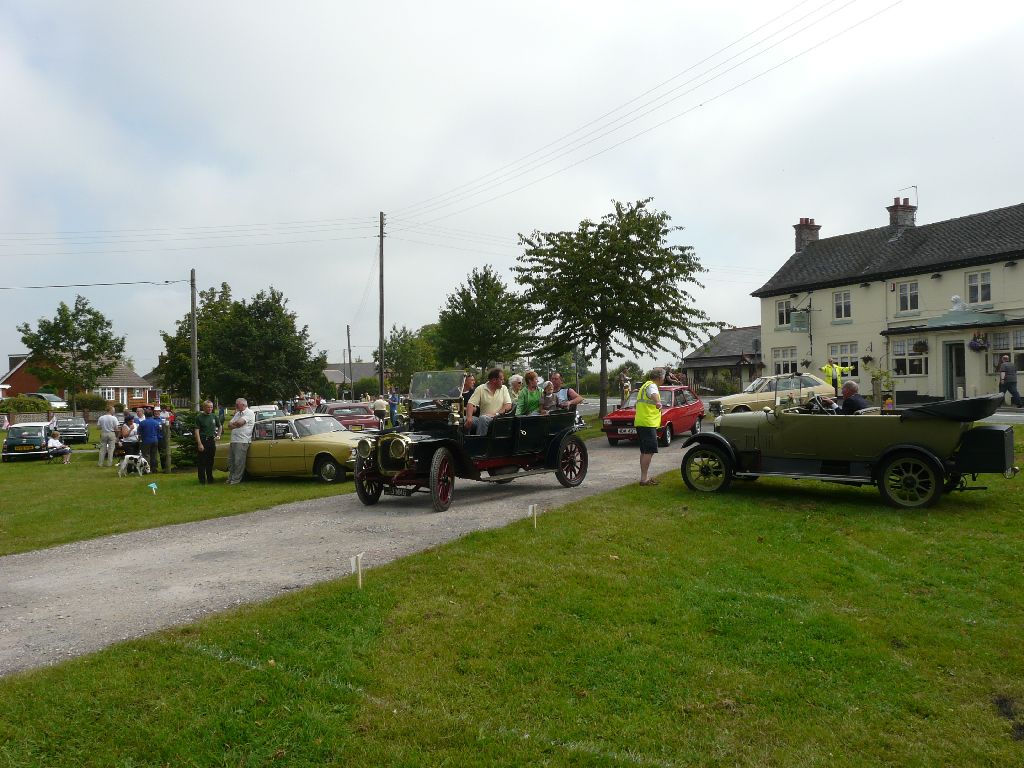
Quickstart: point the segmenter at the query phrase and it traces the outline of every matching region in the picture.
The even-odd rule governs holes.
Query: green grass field
[[[0,766],[280,765],[831,766],[1016,766],[1024,764],[1024,616],[1020,479],[986,478],[989,491],[953,494],[929,511],[905,513],[882,506],[876,490],[780,481],[738,483],[725,495],[687,493],[675,471],[654,488],[629,487],[546,513],[535,532],[528,521],[480,534],[368,571],[362,592],[349,578],[0,682]]]

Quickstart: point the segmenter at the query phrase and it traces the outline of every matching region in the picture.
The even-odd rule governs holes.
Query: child
[[[555,394],[552,382],[550,380],[545,383],[543,391],[543,395],[541,399],[540,410],[541,415],[547,415],[557,407],[557,398]]]
[[[71,449],[60,441],[60,432],[54,429],[51,433],[47,443],[48,454],[53,458],[59,456],[63,456],[63,464],[70,464],[70,459]]]

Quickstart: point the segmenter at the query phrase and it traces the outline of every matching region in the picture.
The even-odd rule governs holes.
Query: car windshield
[[[58,419],[57,422],[59,428],[78,427],[83,427],[85,424],[84,419],[80,418],[68,418],[66,419]]]
[[[8,432],[8,437],[21,439],[30,438],[39,438],[43,436],[43,427],[39,426],[11,426]]]
[[[443,397],[457,397],[461,394],[465,377],[465,373],[461,371],[433,371],[431,372],[422,372],[414,374],[410,389],[410,398],[415,399],[427,399]]]
[[[743,389],[743,393],[751,393],[759,391],[769,380],[765,377],[759,377],[751,382],[747,387]]]
[[[372,411],[369,407],[353,406],[345,406],[331,409],[331,415],[338,417],[344,417],[353,416],[357,417],[370,416]]]
[[[294,422],[299,437],[306,437],[330,432],[341,431],[345,431],[345,427],[332,417],[328,416],[321,416],[317,415],[308,418],[298,419]]]
[[[630,394],[622,408],[635,409],[637,400],[638,390],[634,390]],[[673,395],[671,390],[663,389],[659,389],[659,392],[661,399],[663,405],[671,405]]]

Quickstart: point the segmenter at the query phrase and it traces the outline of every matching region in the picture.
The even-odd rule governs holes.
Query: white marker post
[[[358,589],[362,590],[362,559],[365,553],[361,552],[350,558],[351,567],[352,573],[356,574],[357,578],[357,583]]]
[[[536,531],[537,527],[537,514],[538,504],[530,504],[528,508],[528,516],[532,517],[533,521],[533,527]]]

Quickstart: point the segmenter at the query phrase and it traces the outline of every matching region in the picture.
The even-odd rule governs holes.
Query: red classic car
[[[327,402],[319,405],[318,412],[329,414],[350,430],[357,431],[364,429],[379,429],[380,423],[374,415],[371,403],[361,402]]]
[[[703,403],[685,386],[661,386],[660,391],[662,406],[662,419],[658,434],[660,446],[668,446],[675,435],[688,431],[695,435],[701,431],[701,421],[705,412]],[[632,391],[623,407],[610,413],[603,419],[602,430],[606,435],[610,445],[615,445],[621,440],[638,440],[634,422],[637,391]]]

